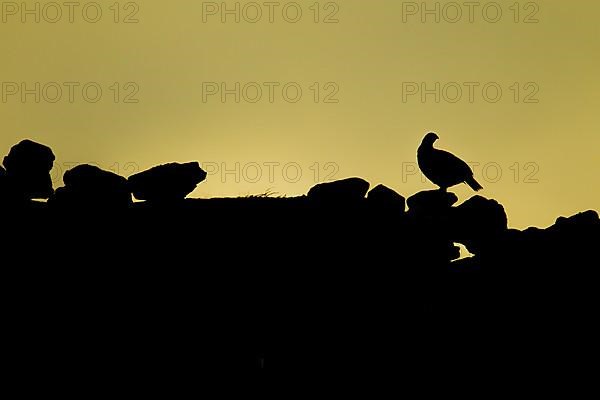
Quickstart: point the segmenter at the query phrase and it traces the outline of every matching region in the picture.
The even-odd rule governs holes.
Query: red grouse
[[[474,179],[472,169],[462,160],[450,153],[442,150],[435,149],[432,144],[440,138],[434,133],[428,133],[424,138],[417,152],[417,158],[419,167],[425,176],[443,191],[445,191],[450,187],[463,183],[467,183],[474,191],[478,191],[484,188]]]

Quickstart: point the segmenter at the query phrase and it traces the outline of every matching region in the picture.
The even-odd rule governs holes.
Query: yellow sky
[[[518,16],[513,1],[481,2],[471,10],[461,2],[438,2],[439,15],[424,13],[420,2],[346,0],[318,3],[318,16],[315,1],[239,2],[239,15],[223,13],[220,3],[193,0],[120,2],[111,1],[77,2],[71,8],[62,2],[13,2],[2,2],[0,21],[0,80],[3,86],[0,101],[0,152],[6,153],[11,145],[26,137],[51,145],[56,155],[56,187],[64,170],[76,163],[94,163],[125,175],[163,162],[200,160],[212,173],[193,195],[204,197],[245,195],[270,191],[291,195],[304,194],[317,181],[330,177],[362,176],[374,185],[383,182],[406,196],[434,186],[413,173],[417,145],[430,129],[440,134],[438,145],[477,165],[475,175],[485,188],[482,195],[496,199],[506,207],[512,227],[549,226],[558,217],[600,205],[600,132],[598,128],[600,51],[599,25],[600,3],[590,0],[573,2],[545,1],[518,3]],[[466,186],[455,189],[462,201],[472,194]],[[221,97],[221,83],[234,92]],[[236,1],[227,1],[227,8],[235,11]],[[295,24],[298,8],[303,12]],[[103,94],[95,101],[98,87]],[[427,2],[431,11],[437,2]]]

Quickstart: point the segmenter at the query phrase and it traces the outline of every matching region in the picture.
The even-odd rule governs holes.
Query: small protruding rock
[[[166,202],[182,200],[193,191],[194,191],[198,184],[206,179],[207,173],[200,166],[198,162],[184,163],[186,164],[172,163],[158,166],[134,175],[128,178],[129,188],[136,199],[154,202]]]
[[[408,198],[407,202],[410,214],[421,214],[438,215],[447,213],[454,204],[458,202],[458,198],[454,193],[437,190],[432,190],[430,191],[422,191]]]
[[[508,219],[504,207],[495,200],[482,197],[477,195],[472,197],[460,205],[456,207],[455,211],[456,223],[466,227],[473,235],[487,235],[505,231],[508,227]]]
[[[477,254],[496,243],[499,235],[504,234],[508,228],[508,221],[506,213],[503,207],[497,201],[479,196],[474,196],[453,210],[453,234],[455,240],[465,245],[471,253]]]
[[[591,249],[597,249],[600,245],[600,219],[596,211],[592,210],[577,214],[568,218],[562,217],[558,218],[555,224],[546,230],[551,236],[553,241],[560,246],[566,246],[572,249],[572,253],[584,254],[588,253]]]
[[[398,212],[403,213],[405,210],[405,205],[406,201],[404,197],[395,191],[383,185],[378,185],[368,193],[367,198],[368,202],[373,209],[385,212]]]
[[[310,189],[308,193],[308,198],[311,200],[324,203],[332,203],[330,202],[341,203],[356,202],[364,200],[370,186],[368,182],[360,178],[349,178],[342,180],[319,184]]]
[[[127,208],[132,202],[131,195],[128,188],[127,179],[112,172],[103,170],[95,166],[89,165],[80,165],[64,173],[63,181],[66,187],[59,188],[54,195],[49,200],[49,205],[60,208],[69,207],[76,208],[89,207],[111,209]]]
[[[5,177],[7,189],[10,193],[11,197],[22,200],[41,199],[46,199],[52,195],[53,191],[52,182],[50,174],[55,158],[51,148],[29,140],[25,140],[12,147],[8,155],[4,157],[3,164],[6,169]]]
[[[584,232],[591,229],[596,231],[600,226],[600,219],[597,211],[592,210],[580,213],[568,218],[564,217],[558,217],[554,226],[550,228],[551,230],[562,231],[566,233],[577,232]]]

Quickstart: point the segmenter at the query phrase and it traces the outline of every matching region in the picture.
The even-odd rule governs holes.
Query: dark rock
[[[550,240],[554,243],[553,250],[561,252],[563,256],[567,256],[575,262],[577,258],[581,263],[585,259],[585,255],[598,250],[600,247],[600,220],[597,212],[592,210],[591,211],[583,212],[568,218],[562,217],[558,218],[555,224],[546,230],[551,239]]]
[[[17,199],[23,200],[38,199],[45,199],[51,196],[53,192],[52,182],[50,174],[55,157],[52,151],[49,147],[39,144],[29,140],[25,140],[12,147],[8,155],[3,159],[3,164],[6,169],[6,185],[11,196]]]
[[[496,233],[508,229],[508,219],[504,207],[495,200],[491,199],[487,199],[481,196],[474,196],[457,207],[456,208],[456,215],[462,224],[467,223],[477,229],[482,234]]]
[[[510,265],[522,263],[547,274],[552,273],[561,273],[564,263],[571,268],[587,264],[600,245],[600,220],[596,211],[589,211],[569,217],[560,217],[553,226],[543,229],[532,227],[523,231],[509,230],[500,239],[497,245],[499,248],[494,257],[494,262],[507,270]]]
[[[408,198],[407,202],[410,214],[425,214],[434,216],[448,213],[451,207],[458,201],[458,197],[454,193],[437,190],[432,190],[430,191],[422,191]]]
[[[453,260],[457,260],[461,257],[460,251],[460,247],[453,244],[449,244],[447,247],[447,259],[453,261]]]
[[[497,238],[508,229],[508,220],[504,208],[497,201],[484,198],[480,196],[474,196],[459,206],[453,209],[452,219],[453,221],[453,239],[457,242],[464,244],[471,253],[477,254],[497,242]]]
[[[479,272],[481,268],[477,258],[473,257],[468,257],[452,262],[450,266],[450,270],[454,273],[471,273],[471,274]]]
[[[0,204],[4,202],[5,200],[6,184],[6,172],[2,166],[0,166]]]
[[[554,225],[550,229],[551,231],[558,232],[568,235],[586,233],[589,231],[597,231],[600,227],[600,219],[598,214],[595,210],[591,210],[575,215],[569,218],[563,217],[559,217]]]
[[[457,195],[439,190],[423,191],[414,195],[407,200],[409,210],[406,218],[409,225],[410,235],[415,237],[418,243],[415,248],[422,255],[421,257],[433,260],[432,264],[442,264],[447,263],[460,257],[460,249],[453,244],[450,233],[453,227],[451,217],[452,205],[458,201]]]
[[[536,253],[541,245],[548,236],[547,231],[536,227],[531,227],[524,230],[508,229],[496,245],[497,247],[497,255],[510,256],[520,259],[527,253]]]
[[[308,198],[313,201],[329,203],[332,202],[340,202],[344,203],[351,202],[356,202],[364,200],[370,186],[368,182],[360,178],[351,178],[347,179],[319,184],[310,189],[308,193]]]
[[[194,190],[198,184],[206,179],[207,173],[201,169],[198,161],[184,164],[173,163],[158,166],[129,177],[128,182],[130,190],[137,199],[158,202],[173,201],[182,200]]]
[[[406,201],[404,197],[395,191],[383,185],[379,185],[368,193],[367,199],[369,204],[373,209],[388,212],[399,212],[403,213],[405,210],[405,205]]]
[[[54,207],[63,208],[67,207],[80,208],[84,207],[105,208],[113,209],[118,208],[127,208],[132,202],[131,196],[127,182],[127,179],[112,172],[105,171],[95,166],[87,165],[80,165],[64,173],[63,181],[66,187],[59,188],[49,200],[49,205]]]

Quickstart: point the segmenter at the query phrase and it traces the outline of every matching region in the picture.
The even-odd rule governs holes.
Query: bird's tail
[[[473,176],[472,176],[468,178],[467,178],[465,182],[468,186],[470,186],[474,191],[478,191],[483,189],[483,187],[477,182]]]

